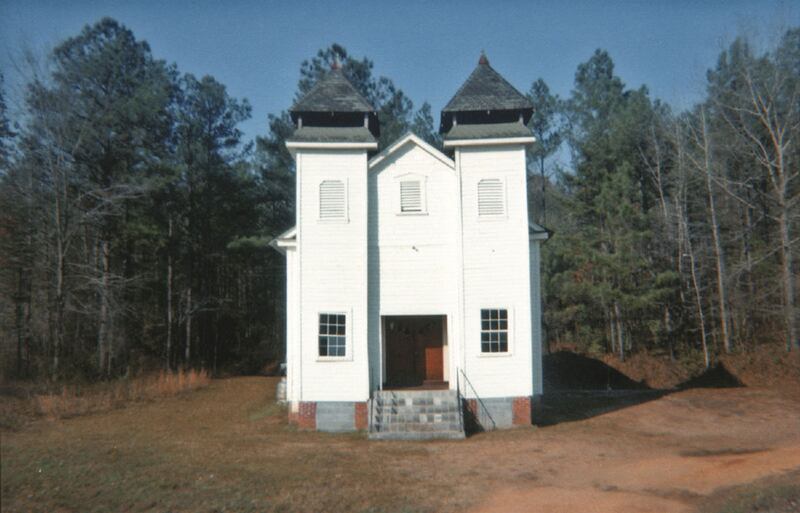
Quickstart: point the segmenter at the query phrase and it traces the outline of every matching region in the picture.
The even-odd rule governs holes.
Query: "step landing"
[[[371,403],[369,439],[380,440],[464,439],[464,433],[462,416],[457,393],[452,390],[392,390],[376,392]]]

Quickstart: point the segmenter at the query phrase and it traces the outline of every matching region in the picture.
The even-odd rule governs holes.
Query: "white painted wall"
[[[543,337],[541,319],[542,314],[541,305],[541,265],[540,254],[541,240],[530,240],[530,272],[531,294],[532,352],[533,394],[538,395],[543,394],[542,345]]]
[[[522,145],[504,146],[477,146],[456,148],[456,166],[460,176],[462,196],[463,278],[464,346],[460,364],[480,398],[532,395],[532,342],[530,270],[525,152]],[[481,354],[480,339],[480,312],[481,308],[506,308],[509,314],[509,353]],[[484,178],[499,178],[504,181],[506,197],[506,215],[498,218],[482,218],[478,216],[477,183]]]
[[[298,336],[300,348],[299,364],[300,382],[299,401],[365,401],[369,396],[367,324],[367,158],[365,150],[308,150],[297,150],[298,209],[297,219],[299,254]],[[347,317],[347,356],[343,358],[320,358],[318,348],[318,317],[320,313],[345,313]],[[345,220],[319,220],[319,184],[325,180],[344,180],[346,185],[347,213]]]
[[[412,141],[378,160],[369,170],[365,150],[297,150],[297,251],[287,251],[288,292],[287,335],[288,394],[291,401],[363,401],[379,386],[383,373],[380,318],[385,315],[446,315],[445,378],[455,387],[456,368],[462,368],[482,398],[524,396],[541,392],[541,336],[539,294],[539,241],[529,242],[524,146],[518,145],[457,147],[455,164],[441,154],[437,157]],[[318,357],[318,313],[345,312],[348,317],[348,357],[329,361]],[[482,354],[480,344],[480,308],[506,308],[510,315],[509,354]],[[319,220],[319,183],[332,178],[347,181],[347,220],[337,222]],[[478,218],[477,183],[484,178],[502,178],[506,193],[506,215],[492,219]],[[400,179],[414,176],[424,182],[427,210],[423,215],[399,214]]]
[[[286,371],[287,385],[287,401],[294,406],[300,398],[300,366],[298,338],[299,324],[298,311],[299,303],[297,294],[298,290],[298,275],[297,271],[298,253],[295,248],[290,248],[286,250],[287,272],[287,307],[286,311],[287,323]]]
[[[453,168],[418,145],[409,142],[372,168],[369,175],[369,209],[371,223],[369,233],[370,341],[378,341],[380,337],[380,317],[387,315],[447,315],[447,333],[450,338],[459,332],[451,327],[457,312],[456,279],[459,267],[455,250],[456,240],[457,184]],[[400,181],[405,179],[421,180],[426,198],[427,211],[420,214],[400,213]],[[379,343],[374,343],[371,361],[372,388],[378,388],[384,367]],[[450,368],[445,364],[444,375],[446,381],[450,375]],[[448,363],[448,350],[442,355]]]

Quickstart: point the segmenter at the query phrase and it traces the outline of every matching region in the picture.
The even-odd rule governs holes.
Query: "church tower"
[[[289,111],[296,128],[286,145],[296,161],[296,224],[291,238],[295,244],[286,243],[288,266],[288,283],[287,397],[301,424],[316,416],[317,403],[335,405],[365,403],[369,396],[369,372],[367,330],[367,243],[368,229],[367,166],[368,154],[376,150],[379,129],[376,111],[346,77],[337,62]],[[366,418],[366,411],[358,413],[362,423]]]
[[[532,397],[542,393],[541,368],[541,336],[539,302],[538,272],[530,272],[533,266],[538,270],[538,245],[547,235],[543,229],[529,224],[526,171],[526,146],[536,141],[526,125],[534,112],[531,102],[491,67],[486,56],[482,53],[477,66],[442,111],[440,130],[443,134],[445,149],[453,152],[460,194],[458,245],[462,258],[462,315],[464,339],[459,364],[482,393],[491,396]],[[506,325],[508,331],[496,339],[482,328]],[[525,379],[515,381],[513,391],[502,377],[509,374],[526,375]]]

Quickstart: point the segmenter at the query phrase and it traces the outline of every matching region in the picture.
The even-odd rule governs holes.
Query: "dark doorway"
[[[444,352],[443,354],[445,320],[445,316],[384,316],[385,357],[386,365],[386,387],[432,387],[445,386],[444,377]]]

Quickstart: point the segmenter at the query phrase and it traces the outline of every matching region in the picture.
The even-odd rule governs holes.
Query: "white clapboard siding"
[[[459,332],[457,272],[458,268],[456,247],[457,236],[458,189],[455,170],[416,144],[409,143],[370,170],[369,181],[370,248],[369,253],[369,297],[371,341],[380,342],[380,319],[382,315],[446,315],[448,338],[456,341]],[[403,205],[403,185],[407,183],[419,184],[422,212],[408,212]],[[380,344],[374,343],[371,364],[373,386],[377,385],[382,371]],[[452,376],[447,359],[444,371],[445,380]]]
[[[478,211],[480,216],[497,216],[505,214],[505,194],[503,181],[497,178],[482,179],[478,183]]]
[[[286,314],[293,326],[288,335],[294,346],[288,353],[290,398],[294,401],[365,401],[379,385],[382,374],[381,315],[447,315],[445,377],[454,388],[456,368],[464,370],[481,398],[526,396],[541,392],[541,358],[539,322],[539,302],[538,289],[538,244],[529,247],[525,150],[521,145],[457,147],[454,161],[411,140],[369,166],[365,150],[297,151],[298,191],[298,251],[288,271],[294,291],[287,292],[294,305]],[[509,318],[509,353],[482,355],[480,340],[480,310],[486,308],[507,309]],[[320,359],[318,352],[319,313],[344,313],[347,317],[347,357],[339,359]]]
[[[341,180],[326,180],[321,182],[319,190],[320,219],[341,219],[345,218],[346,212],[346,195],[345,182]]]
[[[533,389],[530,272],[525,152],[523,146],[487,147],[457,149],[457,160],[462,178],[462,192],[464,304],[464,367],[470,381],[480,397],[531,396]],[[509,311],[509,353],[481,354],[480,335],[480,310],[486,308],[501,308]]]
[[[367,158],[365,150],[354,151],[334,149],[325,151],[297,151],[298,193],[299,280],[301,291],[297,298],[298,306],[301,377],[299,393],[302,401],[365,401],[368,397],[367,304]],[[326,359],[319,356],[319,313],[344,313],[347,317],[347,355],[340,359]]]

